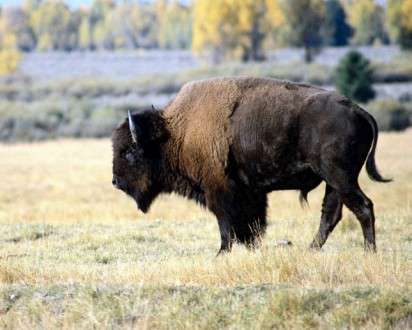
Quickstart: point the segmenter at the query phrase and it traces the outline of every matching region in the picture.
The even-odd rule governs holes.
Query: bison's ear
[[[134,143],[137,143],[138,133],[139,128],[138,127],[136,123],[134,121],[131,114],[130,109],[128,112],[128,119],[130,132]]]
[[[149,110],[133,115],[129,111],[128,117],[129,127],[132,138],[134,143],[144,150],[146,153],[151,154],[157,150],[160,146],[162,144],[168,139],[169,135],[164,119],[160,112],[161,111],[157,111]]]

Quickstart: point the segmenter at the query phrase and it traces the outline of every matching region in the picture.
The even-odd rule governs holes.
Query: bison
[[[365,249],[376,251],[373,203],[361,189],[358,183],[358,176],[366,159],[366,171],[371,179],[382,182],[390,181],[379,175],[374,159],[378,136],[377,124],[371,115],[347,98],[336,93],[308,85],[270,79],[247,77],[208,79],[185,84],[174,99],[162,110],[151,109],[131,115],[113,132],[113,185],[133,198],[141,211],[147,212],[154,199],[161,193],[177,193],[195,201],[206,207],[217,217],[221,240],[219,253],[230,251],[234,241],[253,247],[258,243],[266,228],[267,193],[276,190],[300,190],[302,200],[324,180],[326,184],[319,229],[312,242],[310,247],[320,249],[341,218],[343,204],[356,215],[362,227]]]

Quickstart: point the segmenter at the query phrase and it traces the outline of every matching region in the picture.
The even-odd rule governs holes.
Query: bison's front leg
[[[249,194],[246,192],[241,193],[241,190],[237,189],[233,191],[208,194],[206,199],[208,208],[217,216],[221,238],[221,247],[218,254],[226,252],[230,252],[234,241],[242,243],[249,247],[255,247],[266,229],[266,194]]]
[[[315,236],[310,246],[312,248],[319,249],[323,246],[327,239],[329,235],[333,230],[341,219],[342,215],[342,202],[338,192],[328,185],[327,184],[326,188],[322,206],[322,212],[320,224],[318,232]]]
[[[221,240],[221,246],[219,250],[217,255],[219,255],[230,252],[231,251],[234,239],[234,234],[233,229],[230,223],[230,221],[224,217],[220,218],[218,218],[218,223],[220,232]]]
[[[233,227],[233,219],[236,213],[233,207],[233,203],[234,199],[229,192],[215,191],[206,193],[206,204],[210,211],[215,214],[217,218],[220,232],[221,240],[221,246],[218,255],[223,253],[230,252],[235,238],[235,235]]]
[[[243,191],[242,195],[238,196],[239,214],[235,219],[233,226],[234,228],[236,240],[250,248],[258,247],[266,230],[267,224],[266,218],[267,200],[267,195],[264,193],[260,193],[256,192],[252,193],[248,191]]]

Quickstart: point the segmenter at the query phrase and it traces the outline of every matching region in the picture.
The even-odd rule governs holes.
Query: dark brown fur
[[[378,135],[375,121],[369,114],[347,99],[335,93],[307,85],[274,80],[244,77],[211,79],[186,84],[171,103],[163,111],[150,110],[133,115],[132,119],[137,129],[137,143],[133,143],[127,119],[113,132],[113,184],[135,199],[139,208],[146,212],[157,195],[164,192],[176,192],[205,206],[217,216],[221,237],[221,251],[229,251],[234,240],[254,247],[266,229],[267,193],[276,190],[292,189],[301,191],[303,198],[324,180],[326,185],[320,228],[311,245],[315,248],[320,248],[340,219],[343,204],[355,213],[362,226],[366,248],[375,249],[374,215],[372,203],[361,190],[358,184],[358,175],[366,159],[368,173],[373,180],[384,181],[375,167],[374,156]]]

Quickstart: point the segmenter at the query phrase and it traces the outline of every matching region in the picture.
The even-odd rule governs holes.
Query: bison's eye
[[[136,154],[135,156],[134,152],[130,151],[125,154],[125,157],[129,164],[134,164],[136,161]]]

